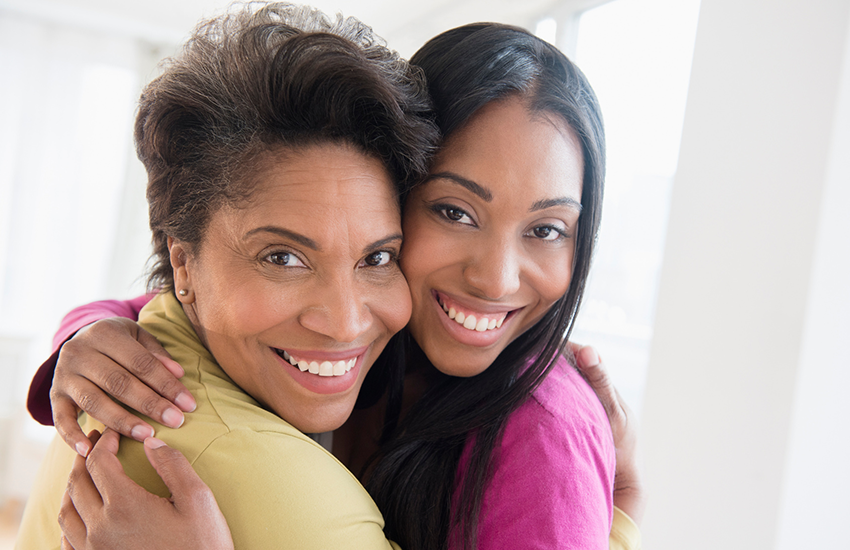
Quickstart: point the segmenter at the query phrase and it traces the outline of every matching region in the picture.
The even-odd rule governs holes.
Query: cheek
[[[410,289],[403,276],[399,276],[397,281],[383,287],[372,301],[372,310],[375,315],[392,335],[406,326],[410,319],[412,308]]]
[[[572,268],[573,254],[569,253],[563,260],[544,263],[538,273],[536,285],[537,290],[542,300],[548,307],[561,298],[568,291],[572,277]]]

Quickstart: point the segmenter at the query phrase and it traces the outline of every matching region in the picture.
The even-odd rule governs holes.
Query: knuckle
[[[154,417],[154,415],[157,411],[159,407],[160,403],[160,399],[155,396],[151,396],[144,399],[141,403],[138,410],[143,414],[149,417]]]
[[[135,356],[132,360],[130,366],[130,370],[140,376],[146,376],[155,372],[159,363],[153,356],[147,353],[143,353]]]
[[[115,370],[108,375],[104,380],[104,389],[109,393],[117,397],[123,396],[127,391],[130,385],[132,378],[126,371],[120,370]]]
[[[96,415],[100,409],[100,403],[96,396],[90,392],[82,391],[77,396],[75,401],[80,408],[81,409],[91,415]]]

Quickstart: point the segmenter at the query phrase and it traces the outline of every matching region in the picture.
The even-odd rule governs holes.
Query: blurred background
[[[598,347],[622,395],[638,415],[651,503],[643,527],[646,548],[850,548],[841,527],[850,513],[845,495],[850,489],[850,430],[843,418],[843,391],[850,386],[850,97],[850,0],[419,0],[322,0],[309,3],[326,11],[361,18],[406,58],[440,31],[473,21],[499,21],[526,27],[559,47],[584,70],[598,94],[605,118],[609,159],[602,231],[590,286],[573,339]],[[133,151],[131,130],[137,98],[163,58],[176,53],[196,22],[225,10],[225,0],[61,0],[0,0],[0,542],[8,545],[51,430],[34,423],[24,408],[29,379],[51,350],[51,335],[68,309],[95,299],[132,297],[142,292],[149,244],[143,170]]]

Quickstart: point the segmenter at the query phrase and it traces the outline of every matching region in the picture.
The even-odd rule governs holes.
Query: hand
[[[145,440],[145,454],[172,494],[171,500],[155,496],[133,482],[125,473],[116,455],[119,445],[119,434],[107,429],[99,439],[96,431],[92,432],[93,448],[87,459],[77,456],[71,473],[58,518],[63,532],[63,549],[92,550],[121,548],[127,550],[156,548],[160,550],[179,549],[234,550],[229,529],[211,491],[196,474],[182,453],[153,438]]]
[[[155,434],[152,427],[114,402],[109,395],[164,425],[176,428],[184,422],[183,411],[190,412],[195,409],[195,400],[178,378],[184,375],[183,369],[176,363],[153,337],[129,319],[113,318],[99,321],[82,329],[62,346],[57,362],[50,394],[54,425],[65,442],[84,457],[92,447],[76,420],[81,409],[105,425],[128,437],[141,441]]]
[[[576,358],[577,367],[584,375],[605,409],[612,431],[616,452],[616,465],[614,485],[614,505],[629,515],[636,524],[640,525],[645,511],[646,503],[646,496],[641,480],[637,439],[638,427],[632,411],[622,399],[610,380],[599,355],[593,347],[580,345],[570,342],[570,347]]]

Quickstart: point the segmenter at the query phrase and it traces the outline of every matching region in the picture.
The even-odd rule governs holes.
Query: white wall
[[[846,536],[838,531],[850,516],[847,429],[839,403],[847,390],[850,295],[848,289],[850,150],[850,89],[846,47],[850,33],[850,0],[702,0],[677,177],[675,181],[643,416],[643,433],[651,504],[644,525],[645,547],[659,549],[847,548]]]

